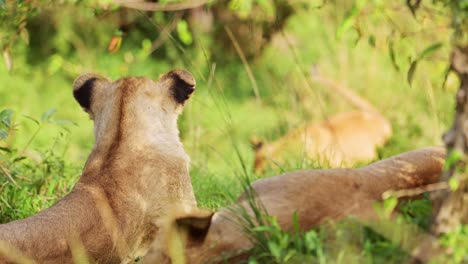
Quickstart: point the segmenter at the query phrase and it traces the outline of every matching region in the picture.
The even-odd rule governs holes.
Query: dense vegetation
[[[79,74],[90,70],[114,78],[130,75],[143,75],[155,78],[173,68],[186,68],[197,78],[197,91],[187,106],[179,124],[184,145],[191,158],[191,175],[197,198],[201,206],[216,209],[229,203],[242,189],[241,178],[246,175],[256,178],[269,176],[296,169],[327,167],[323,164],[303,160],[289,160],[280,167],[267,171],[261,176],[252,173],[253,154],[249,141],[254,135],[272,141],[290,129],[306,122],[322,120],[329,116],[352,108],[347,101],[311,79],[309,73],[312,66],[318,67],[324,75],[345,85],[370,101],[392,122],[394,134],[389,143],[378,152],[381,158],[428,145],[440,145],[443,132],[451,125],[454,105],[453,96],[459,84],[456,77],[448,72],[450,51],[453,41],[463,42],[466,37],[467,1],[418,1],[418,7],[405,5],[405,1],[326,1],[236,0],[211,2],[201,8],[178,11],[147,11],[119,6],[108,1],[0,1],[0,44],[4,59],[0,66],[0,223],[26,217],[46,208],[68,192],[78,178],[85,160],[93,144],[92,123],[71,96],[71,82]],[[259,246],[250,263],[301,261],[331,262],[337,261],[402,263],[410,254],[399,247],[398,241],[392,241],[370,228],[352,220],[339,223],[328,229],[292,234],[282,233],[274,220],[269,219],[270,226],[256,230],[262,234],[270,234],[267,240],[259,234]],[[395,226],[397,233],[408,222],[427,228],[432,207],[427,196],[422,201],[412,202],[403,207],[404,214]],[[443,243],[453,249],[449,259],[453,263],[467,261],[468,229],[460,225],[460,231],[443,237]],[[384,208],[394,206],[391,200],[383,204]]]

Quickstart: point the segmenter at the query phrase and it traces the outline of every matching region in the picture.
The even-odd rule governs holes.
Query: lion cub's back
[[[362,111],[354,111],[337,114],[322,122],[318,123],[311,123],[291,130],[284,136],[273,142],[265,144],[256,151],[254,168],[256,172],[261,172],[266,168],[275,164],[282,164],[286,161],[296,158],[302,158],[302,155],[306,154],[308,159],[330,167],[349,167],[355,165],[356,163],[370,161],[377,157],[377,148],[384,145],[390,137],[392,133],[391,123],[378,113]]]
[[[350,166],[358,162],[367,161],[377,158],[376,149],[384,145],[390,137],[392,133],[391,124],[383,117],[377,113],[361,111],[349,112],[336,115],[321,124],[321,130],[329,132],[329,138],[328,142],[319,142],[327,145],[322,145],[318,148],[322,154],[326,156],[331,166]],[[309,153],[312,157],[314,154],[314,149]]]

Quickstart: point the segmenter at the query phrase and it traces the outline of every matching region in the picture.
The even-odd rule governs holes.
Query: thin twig
[[[15,178],[21,180],[25,181],[30,183],[34,181],[33,180],[29,178],[19,175],[15,175]]]
[[[136,9],[144,11],[178,11],[196,8],[207,4],[211,0],[193,0],[184,2],[170,3],[160,3],[140,1],[135,1],[115,0],[115,4],[128,8]]]
[[[430,192],[448,189],[449,187],[448,183],[444,181],[445,182],[441,182],[430,184],[420,187],[410,189],[398,190],[390,190],[383,193],[382,196],[383,199],[386,199],[390,197],[400,198],[401,197],[407,197],[419,195],[426,192]]]
[[[36,130],[30,138],[26,144],[23,148],[19,153],[19,156],[24,156],[24,154],[27,149],[36,137],[41,130],[42,128],[42,124],[39,124]]]
[[[181,12],[177,12],[179,13],[176,13],[174,18],[170,24],[162,29],[157,39],[154,40],[151,46],[149,53],[152,53],[162,45],[171,36],[171,32],[175,29],[178,23],[181,18],[183,13]]]
[[[184,47],[179,43],[175,39],[171,34],[169,31],[168,38],[176,48],[176,49],[181,52],[177,52],[177,54],[180,58],[181,59],[183,64],[192,69],[197,71],[199,77],[200,76],[204,81],[204,75],[201,71],[201,67],[196,67],[193,63],[187,56],[185,53],[186,52]],[[162,31],[163,27],[155,23],[145,12],[138,10],[138,12],[148,20],[148,22],[152,24],[157,30]]]
[[[0,187],[0,194],[2,191],[8,183],[9,182],[4,182]]]
[[[4,167],[0,165],[0,169],[11,182],[17,187],[18,185],[14,179],[13,179],[11,175]]]
[[[250,80],[257,102],[258,103],[262,102],[261,101],[257,83],[255,79],[252,71],[243,52],[229,27],[225,26],[224,28],[233,44],[235,49],[239,56],[243,64],[247,74]]]

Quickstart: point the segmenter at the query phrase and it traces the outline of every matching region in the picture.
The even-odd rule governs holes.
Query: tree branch
[[[170,3],[159,3],[142,1],[134,0],[135,1],[127,0],[116,0],[114,3],[127,8],[136,9],[144,11],[178,11],[196,8],[207,4],[211,0],[192,0],[184,2]]]

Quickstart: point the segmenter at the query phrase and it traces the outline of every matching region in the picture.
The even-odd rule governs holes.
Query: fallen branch
[[[178,11],[196,8],[207,4],[211,0],[193,0],[184,2],[170,3],[159,3],[140,1],[135,1],[115,0],[115,4],[128,8],[136,9],[144,11]]]

